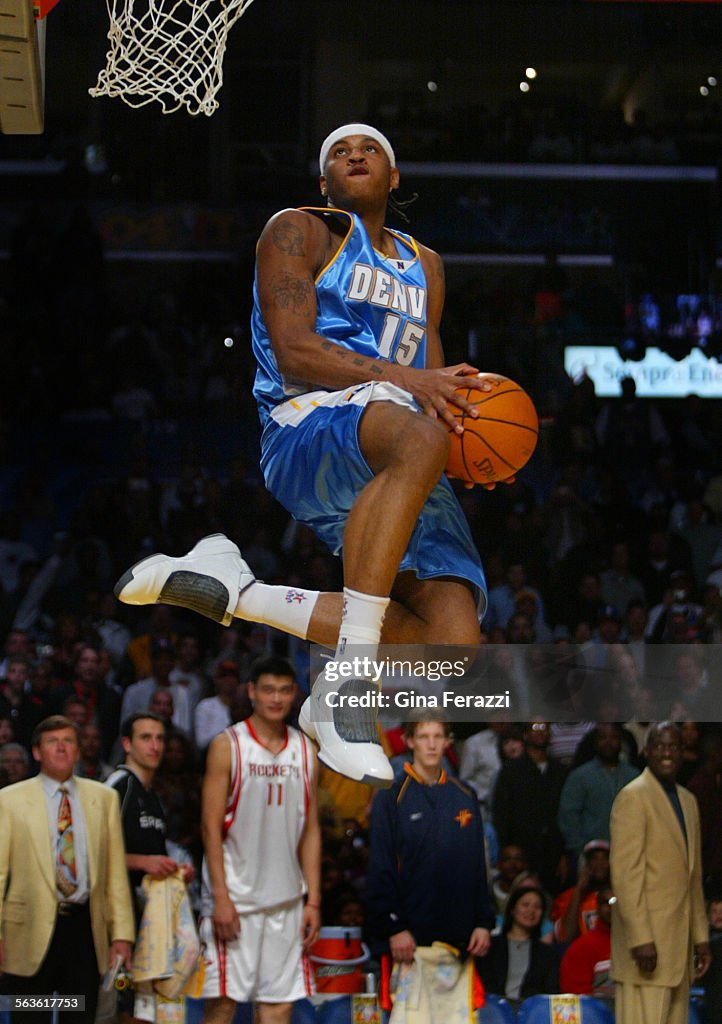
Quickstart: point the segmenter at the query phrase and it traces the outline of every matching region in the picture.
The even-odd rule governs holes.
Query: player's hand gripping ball
[[[532,400],[520,386],[508,378],[494,373],[482,373],[475,377],[464,379],[464,384],[457,389],[466,400],[479,411],[478,419],[469,415],[449,402],[449,409],[464,429],[462,435],[451,431],[451,445],[446,470],[448,475],[474,484],[493,484],[509,479],[526,464],[534,452],[538,438],[538,417]],[[475,382],[480,379],[492,385],[491,391],[482,390]]]

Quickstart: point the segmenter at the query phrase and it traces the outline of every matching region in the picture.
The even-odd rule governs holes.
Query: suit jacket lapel
[[[687,842],[679,820],[668,795],[662,785],[649,768],[645,768],[644,773],[646,777],[648,788],[656,810],[664,819],[667,823],[669,832],[683,859],[685,864],[689,865],[689,857],[688,844],[691,839],[690,825],[685,814],[685,828],[687,832]]]
[[[689,874],[691,875],[696,862],[697,852],[695,839],[696,835],[695,823],[693,816],[693,807],[685,792],[680,792],[680,788],[678,785],[678,794],[682,808],[687,836],[688,858],[688,864]]]
[[[38,777],[27,791],[26,811],[28,826],[32,847],[39,865],[41,877],[51,890],[54,896],[56,889],[54,869],[54,858],[48,819],[48,813],[42,781]]]

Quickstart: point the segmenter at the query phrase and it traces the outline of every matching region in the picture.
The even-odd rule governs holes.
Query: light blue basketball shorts
[[[287,401],[274,410],[264,429],[261,442],[261,466],[268,489],[295,519],[308,525],[335,555],[341,554],[346,520],[357,496],[374,475],[361,451],[358,438],[359,423],[365,407],[370,401],[385,400],[417,409],[410,395],[393,385],[370,383],[340,392],[314,392]],[[425,502],[398,571],[413,571],[419,579],[451,576],[467,580],[473,585],[480,613],[485,609],[487,588],[479,553],[474,543],[464,514],[447,478],[443,475]]]

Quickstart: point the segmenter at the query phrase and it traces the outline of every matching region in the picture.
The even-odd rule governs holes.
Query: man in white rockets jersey
[[[256,1002],[258,1024],[289,1024],[294,1001],[313,993],[306,954],[317,937],[320,924],[320,864],[321,840],[317,814],[315,753],[310,742],[300,731],[285,725],[297,692],[293,669],[285,659],[270,656],[255,663],[248,691],[254,710],[250,718],[227,728],[210,745],[203,788],[202,824],[204,848],[201,938],[205,943],[204,1024],[230,1024],[238,1002]]]

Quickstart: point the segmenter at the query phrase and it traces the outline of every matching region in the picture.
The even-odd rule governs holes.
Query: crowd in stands
[[[715,928],[722,894],[722,759],[719,644],[722,639],[722,464],[715,440],[722,433],[719,405],[694,398],[665,406],[638,399],[628,384],[621,398],[600,402],[589,379],[573,385],[560,368],[558,332],[569,311],[565,282],[552,265],[537,281],[522,307],[502,308],[502,296],[458,305],[450,315],[450,346],[464,352],[475,324],[482,366],[505,372],[526,385],[546,416],[535,458],[514,484],[489,492],[459,491],[488,575],[489,597],[482,638],[495,652],[497,671],[516,683],[539,668],[544,651],[564,658],[564,721],[459,723],[448,767],[474,789],[484,814],[491,885],[499,929],[522,928],[511,913],[523,897],[539,920],[529,930],[561,946],[583,939],[598,916],[602,923],[564,976],[589,979],[589,963],[604,945],[609,807],[614,793],[642,768],[646,724],[671,717],[683,724],[685,744],[682,780],[698,796],[702,816],[705,882]],[[146,707],[165,718],[168,738],[156,785],[168,814],[168,838],[198,865],[201,852],[199,809],[204,752],[216,732],[250,714],[246,689],[251,664],[262,653],[281,653],[294,663],[302,688],[309,688],[308,648],[266,627],[237,621],[228,630],[169,606],[129,610],[112,597],[113,581],[135,560],[156,549],[180,555],[206,534],[223,530],[236,540],[261,579],[320,590],[339,589],[339,561],[267,495],[258,475],[250,358],[244,343],[219,352],[218,335],[201,319],[186,318],[179,297],[157,296],[153,318],[115,325],[97,351],[73,337],[72,322],[60,328],[79,364],[68,353],[48,340],[13,395],[6,387],[0,443],[8,455],[0,479],[0,785],[9,785],[34,772],[29,744],[34,725],[51,713],[67,714],[82,730],[78,774],[102,781],[123,756],[118,733],[124,717]],[[324,770],[321,781],[324,923],[363,927],[371,791]],[[4,359],[26,346],[27,328],[63,308],[59,290],[42,296],[35,308],[0,319]],[[26,457],[22,435],[56,417],[78,442],[71,459],[48,433],[42,452]],[[401,731],[388,725],[387,752],[405,760]],[[102,323],[96,296],[79,281],[77,293]],[[199,411],[207,422],[195,438],[182,427]],[[543,953],[538,977],[558,977],[558,968]],[[604,674],[603,693],[582,685],[592,671]],[[224,443],[205,442],[213,422]]]
[[[449,767],[474,789],[484,812],[492,886],[500,928],[516,876],[534,880],[521,894],[544,909],[547,938],[566,944],[587,933],[605,897],[609,810],[614,793],[642,768],[646,723],[670,716],[683,723],[685,744],[682,780],[699,797],[702,819],[707,897],[722,896],[722,812],[719,665],[713,653],[722,636],[722,470],[702,421],[708,410],[690,401],[664,409],[637,399],[631,388],[621,399],[598,403],[588,380],[572,388],[540,443],[537,462],[513,484],[488,493],[463,492],[461,497],[488,570],[489,606],[483,624],[484,640],[499,652],[498,667],[512,679],[529,669],[528,654],[573,649],[565,699],[577,722],[460,724]],[[245,686],[253,659],[272,650],[293,659],[303,686],[308,687],[307,647],[259,625],[237,622],[228,630],[168,606],[128,610],[114,601],[112,582],[128,564],[151,549],[182,553],[201,535],[222,529],[237,537],[262,577],[324,590],[338,587],[338,565],[305,528],[293,523],[263,490],[248,452],[225,467],[188,462],[172,480],[136,456],[124,479],[96,478],[79,497],[67,530],[58,533],[50,498],[29,466],[14,483],[17,496],[32,493],[34,502],[3,511],[0,534],[2,660],[0,668],[0,779],[9,785],[34,771],[28,743],[35,724],[50,713],[66,713],[82,730],[78,773],[101,781],[121,758],[119,724],[131,712],[149,707],[168,722],[168,743],[156,784],[168,813],[169,839],[198,864],[200,782],[205,750],[213,734],[250,713]],[[370,790],[324,771],[321,803],[324,825],[324,922],[363,925]],[[589,669],[604,671],[603,698],[576,685]],[[404,759],[399,731],[389,727],[388,751]],[[590,973],[577,962],[571,975]]]
[[[383,97],[374,103],[369,114],[372,123],[385,123],[409,160],[435,160],[442,151],[445,160],[642,165],[717,164],[719,137],[719,103],[711,96],[708,104],[681,110],[657,110],[652,113],[639,109],[626,116],[618,103],[601,109],[567,93],[558,97],[548,94],[543,98],[529,95],[492,106],[478,103],[458,104],[450,108],[438,97],[425,101],[417,95]]]

